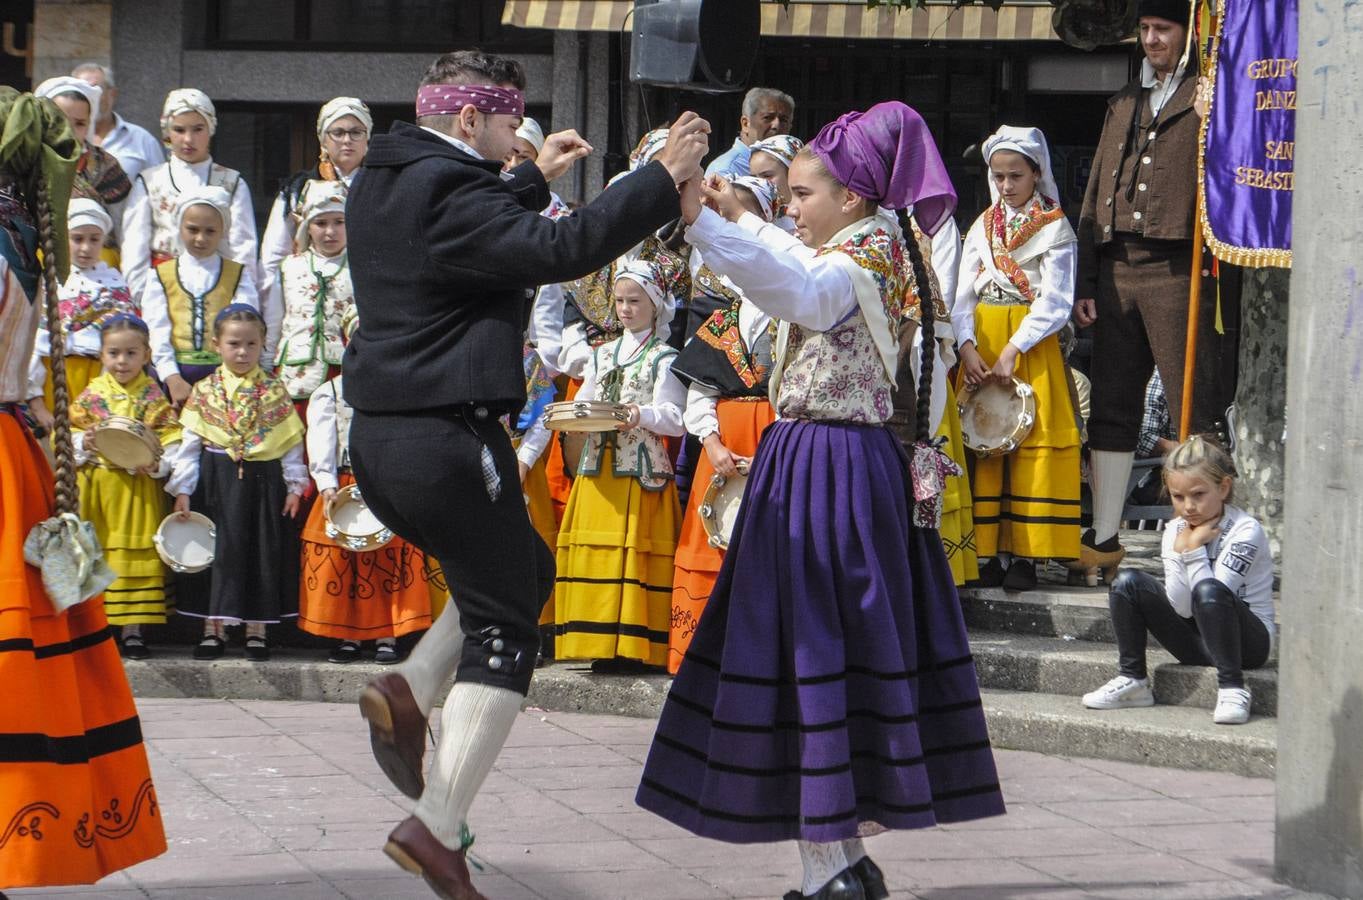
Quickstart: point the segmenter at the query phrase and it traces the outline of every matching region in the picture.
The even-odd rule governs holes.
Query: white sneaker
[[[1251,694],[1249,690],[1244,688],[1224,688],[1218,690],[1217,701],[1213,716],[1214,724],[1244,724],[1249,720],[1251,712]]]
[[[1084,706],[1091,709],[1115,709],[1149,707],[1155,705],[1155,699],[1148,679],[1134,679],[1120,674],[1100,688],[1083,696],[1082,701]]]

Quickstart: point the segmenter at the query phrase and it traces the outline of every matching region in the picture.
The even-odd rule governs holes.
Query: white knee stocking
[[[841,842],[844,853],[849,867],[856,865],[859,861],[867,856],[863,841],[859,838],[849,839]]]
[[[460,682],[452,688],[443,709],[440,738],[425,789],[414,813],[440,842],[451,849],[460,849],[462,833],[470,806],[494,763],[511,730],[524,698],[516,691],[484,684]]]
[[[825,885],[849,866],[842,842],[822,843],[802,841],[797,841],[804,872],[801,892],[808,897],[814,895]]]
[[[1093,523],[1095,543],[1102,543],[1118,533],[1127,494],[1127,487],[1134,462],[1134,453],[1095,450],[1091,452],[1091,485],[1093,501]]]
[[[419,710],[428,716],[434,706],[444,685],[455,672],[463,652],[464,634],[461,628],[458,608],[450,601],[428,631],[418,642],[409,656],[395,668],[408,682]]]

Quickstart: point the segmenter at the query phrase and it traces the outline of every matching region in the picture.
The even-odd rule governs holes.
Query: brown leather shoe
[[[487,900],[472,885],[464,850],[451,850],[439,842],[417,817],[408,817],[392,831],[383,851],[406,871],[422,876],[431,889],[443,900]]]
[[[412,799],[419,799],[424,789],[423,760],[426,743],[427,719],[419,710],[406,679],[398,673],[388,673],[373,679],[363,690],[359,703],[362,716],[370,725],[371,749],[382,771],[403,794]]]

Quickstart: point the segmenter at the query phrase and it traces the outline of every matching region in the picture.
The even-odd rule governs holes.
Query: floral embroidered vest
[[[602,453],[608,441],[613,445],[612,474],[618,477],[635,477],[646,490],[663,490],[673,479],[673,470],[663,437],[641,427],[625,432],[593,433],[584,447],[578,471],[580,475],[600,475]],[[678,352],[655,335],[634,359],[622,364],[616,361],[620,338],[605,344],[594,351],[597,376],[596,399],[629,404],[646,405],[652,403],[654,388],[662,362]]]
[[[791,324],[786,348],[787,362],[782,374],[776,400],[776,407],[781,418],[878,424],[888,421],[893,411],[893,383],[887,375],[862,311],[858,308],[850,318],[827,332],[813,331]]]
[[[178,255],[183,249],[179,239],[179,231],[176,223],[181,187],[175,183],[171,163],[167,162],[144,171],[138,175],[147,189],[151,211],[152,233],[150,245],[154,263]],[[211,162],[207,184],[220,187],[233,196],[241,177],[237,171]]]
[[[231,302],[241,279],[243,268],[241,263],[225,258],[221,258],[221,266],[218,279],[210,290],[201,295],[194,295],[184,288],[179,277],[179,258],[165,261],[156,266],[155,271],[167,298],[167,306],[172,332],[172,345],[177,363],[183,365],[213,366],[221,363],[221,357],[211,349],[211,337],[212,323],[220,311]]]
[[[774,403],[780,417],[865,424],[884,424],[893,414],[893,395],[899,360],[899,332],[904,320],[912,315],[918,299],[905,247],[883,220],[873,215],[846,228],[816,252],[821,256],[830,256],[848,272],[857,304],[841,322],[823,333],[784,322],[779,331],[777,373],[774,377]]]
[[[310,251],[284,259],[280,268],[284,313],[279,345],[275,359],[279,376],[294,399],[305,399],[327,380],[329,366],[340,365],[344,350],[341,338],[341,320],[354,305],[354,293],[348,262],[343,262],[333,275],[322,275],[317,268],[318,257]]]

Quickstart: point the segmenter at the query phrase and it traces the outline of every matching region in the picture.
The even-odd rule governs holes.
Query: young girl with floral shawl
[[[945,470],[954,469],[928,439],[929,370],[920,381],[918,436],[910,462],[900,441],[884,424],[891,415],[902,320],[928,276],[921,250],[901,232],[909,207],[930,235],[954,208],[955,193],[924,121],[904,104],[891,101],[831,122],[797,157],[789,176],[798,240],[753,215],[739,215],[730,191],[705,192],[735,223],[700,207],[697,184],[683,185],[682,206],[690,241],[755,304],[781,321],[770,391],[779,419],[761,438],[719,579],[665,704],[636,799],[640,805],[702,836],[738,843],[798,840],[805,878],[787,899],[855,900],[888,898],[883,875],[865,854],[860,838],[888,828],[921,828],[998,814],[1004,811],[958,598],[935,525]],[[901,229],[876,214],[877,205],[900,211]],[[923,369],[932,369],[931,333]],[[934,318],[923,303],[925,333]]]
[[[62,319],[62,331],[66,334],[65,362],[68,390],[74,398],[100,373],[101,326],[113,317],[122,314],[137,314],[138,308],[121,274],[102,259],[101,251],[114,223],[102,205],[91,199],[77,198],[70,201],[67,217],[67,228],[72,264],[70,274],[59,290],[59,309]],[[52,388],[50,365],[50,340],[46,323],[41,321],[29,371],[30,409],[37,421],[45,427],[51,428]]]
[[[629,668],[628,659],[652,667],[666,664],[673,564],[681,517],[670,458],[663,437],[681,435],[685,390],[669,371],[677,352],[664,341],[674,308],[662,267],[637,260],[619,265],[615,272],[616,311],[625,333],[594,350],[577,397],[626,404],[631,415],[615,432],[591,435],[581,455],[558,537],[555,595],[556,658],[593,658],[595,671]]]
[[[246,623],[246,657],[252,660],[269,659],[265,626],[297,615],[299,550],[297,516],[309,476],[304,457],[304,428],[282,383],[259,367],[266,326],[253,306],[233,304],[221,310],[214,323],[214,345],[224,362],[210,375],[195,384],[181,414],[183,441],[166,491],[176,497],[175,512],[199,511],[216,524],[215,558],[210,570],[180,579],[178,612],[204,620],[204,637],[193,653],[196,659],[216,659],[224,653],[226,624]]]
[[[81,515],[94,525],[107,561],[119,577],[105,592],[105,608],[110,625],[122,626],[121,644],[124,657],[143,660],[150,655],[139,629],[142,624],[163,624],[167,617],[166,570],[155,548],[154,536],[170,505],[159,483],[170,474],[171,462],[181,440],[181,428],[167,397],[145,371],[150,359],[149,329],[141,319],[123,312],[106,320],[101,326],[103,372],[89,383],[72,406],[71,419],[80,470]],[[164,452],[156,464],[147,469],[127,470],[117,467],[98,453],[95,428],[114,415],[138,422],[155,434]]]
[[[1023,591],[1036,587],[1035,558],[1073,559],[1080,552],[1080,438],[1058,335],[1072,314],[1077,239],[1061,208],[1044,135],[1037,129],[1003,126],[984,145],[994,203],[973,223],[965,242],[952,317],[962,362],[957,389],[969,390],[989,379],[1018,379],[1031,385],[1036,397],[1036,421],[1020,448],[1007,455],[976,460],[972,485],[977,550],[981,560],[979,580],[988,585]]]

